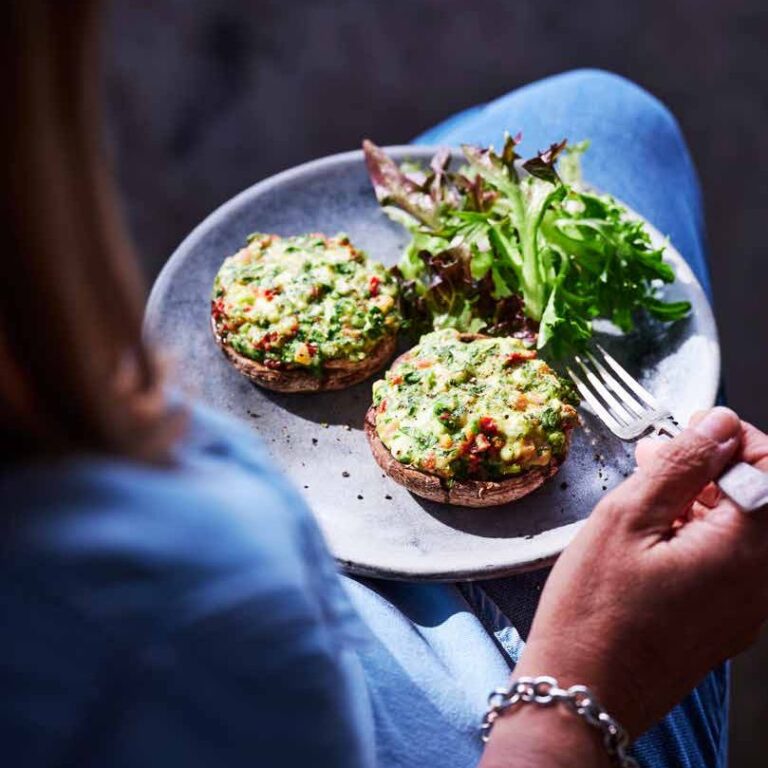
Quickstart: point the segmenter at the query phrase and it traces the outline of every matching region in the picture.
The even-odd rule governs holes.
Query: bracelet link
[[[510,688],[500,688],[493,691],[488,698],[488,707],[480,727],[482,742],[488,741],[496,719],[520,703],[546,707],[561,703],[572,712],[585,720],[588,724],[601,732],[603,744],[608,754],[619,768],[639,768],[639,764],[627,753],[629,742],[628,735],[624,729],[605,709],[599,702],[594,694],[587,686],[575,685],[567,689],[561,688],[555,678],[548,676],[521,677],[511,683]]]

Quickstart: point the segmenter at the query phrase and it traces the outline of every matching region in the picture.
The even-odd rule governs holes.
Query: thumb
[[[719,476],[734,456],[739,445],[741,426],[738,416],[730,409],[718,407],[710,411],[694,425],[671,441],[658,446],[638,470],[614,492],[628,522],[632,519],[644,527],[650,524],[666,527],[682,513],[708,483]]]

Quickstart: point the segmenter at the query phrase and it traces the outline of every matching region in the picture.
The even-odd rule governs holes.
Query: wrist
[[[597,648],[580,653],[577,646],[571,644],[567,653],[563,653],[562,644],[550,650],[547,644],[531,639],[515,669],[515,677],[548,675],[556,678],[563,689],[573,685],[584,685],[591,689],[605,708],[621,725],[632,740],[643,730],[646,719],[644,705],[635,687],[634,679],[623,671],[620,660],[606,664]]]
[[[538,766],[549,768],[571,768],[577,755],[579,765],[585,768],[608,768],[612,763],[603,745],[599,732],[579,717],[559,706],[544,707],[528,704],[520,704],[498,718],[494,724],[493,731],[480,768],[508,768]]]

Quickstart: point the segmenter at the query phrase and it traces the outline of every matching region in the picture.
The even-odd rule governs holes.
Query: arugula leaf
[[[664,302],[652,297],[648,297],[645,301],[644,305],[652,315],[662,320],[669,322],[684,318],[690,312],[691,304],[687,301]]]

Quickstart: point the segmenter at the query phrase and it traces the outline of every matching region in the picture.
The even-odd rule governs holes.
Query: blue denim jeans
[[[591,145],[583,160],[584,177],[592,184],[619,197],[657,226],[686,258],[706,290],[710,291],[701,196],[695,170],[677,121],[659,101],[638,86],[616,75],[594,70],[580,70],[556,76],[521,88],[488,104],[468,109],[415,138],[417,144],[457,145],[464,142],[501,145],[505,131],[523,134],[521,154],[531,153],[567,136],[572,142],[589,138]],[[454,682],[467,672],[454,662],[454,657],[466,659],[480,653],[478,636],[471,635],[465,613],[468,608],[490,634],[512,670],[522,650],[548,571],[544,570],[515,577],[472,584],[446,585],[392,584],[370,580],[348,581],[350,595],[372,632],[418,686],[441,686],[440,667],[449,669]],[[640,764],[649,768],[723,766],[727,760],[728,670],[726,666],[710,673],[686,699],[653,728],[638,739],[632,750]],[[395,744],[408,740],[391,719],[377,723],[381,765],[409,765],[410,760]],[[381,673],[386,661],[373,652],[362,660],[373,676]],[[462,682],[466,692],[479,682],[477,675]],[[440,658],[431,678],[428,670],[435,654]],[[448,707],[443,697],[435,694],[440,708]],[[403,697],[399,705],[418,706]]]

